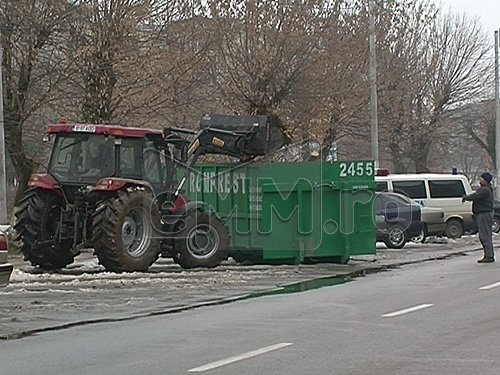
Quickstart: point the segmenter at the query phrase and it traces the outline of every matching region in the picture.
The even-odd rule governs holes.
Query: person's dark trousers
[[[493,212],[483,212],[485,213],[480,213],[476,215],[476,220],[479,234],[479,238],[484,250],[484,258],[494,259],[494,254],[492,236],[492,226]]]

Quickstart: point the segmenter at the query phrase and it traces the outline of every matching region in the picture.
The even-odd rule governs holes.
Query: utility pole
[[[0,224],[7,224],[10,222],[7,218],[7,200],[6,193],[7,195],[6,182],[6,173],[5,150],[5,137],[4,126],[3,103],[3,78],[2,73],[3,51],[2,42],[1,44],[2,36],[2,23],[0,19]]]
[[[369,37],[370,55],[370,85],[371,89],[370,98],[371,122],[371,144],[372,158],[375,162],[375,166],[379,167],[379,154],[378,131],[377,95],[377,77],[376,54],[375,26],[374,13],[375,4],[374,0],[369,0],[369,13],[370,33]]]
[[[499,31],[495,31],[495,157],[496,179],[496,183],[495,190],[497,199],[500,197],[500,136],[500,104],[499,69]]]

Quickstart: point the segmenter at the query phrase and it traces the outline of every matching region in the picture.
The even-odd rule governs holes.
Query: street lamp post
[[[370,57],[370,85],[371,89],[370,98],[371,122],[371,145],[372,157],[377,168],[379,165],[379,153],[378,130],[377,95],[377,78],[376,55],[375,25],[374,16],[374,11],[375,5],[374,0],[369,0],[369,13],[370,33],[369,37]]]
[[[3,80],[2,73],[3,51],[2,42],[1,44],[2,36],[2,24],[0,19],[0,224],[8,224],[7,214],[6,179],[5,147],[4,117],[3,114]]]
[[[495,190],[497,198],[500,198],[500,137],[500,102],[499,73],[499,31],[495,31],[495,158],[496,180],[496,185]]]

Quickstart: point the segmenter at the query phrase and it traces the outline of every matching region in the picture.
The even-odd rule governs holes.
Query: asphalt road
[[[107,272],[97,263],[97,259],[89,253],[79,256],[71,266],[58,272],[41,272],[18,257],[10,260],[15,266],[11,284],[0,290],[0,339],[15,339],[46,331],[62,329],[75,326],[96,324],[100,322],[127,321],[143,317],[168,314],[210,305],[223,304],[272,292],[284,293],[293,290],[303,290],[334,283],[338,281],[408,264],[434,261],[471,253],[479,253],[477,237],[464,237],[456,242],[438,239],[426,244],[409,244],[400,250],[390,250],[381,245],[377,250],[377,255],[351,259],[347,265],[327,264],[270,266],[266,265],[245,265],[229,261],[214,269],[184,271],[169,259],[160,259],[145,273],[116,274]],[[495,241],[500,241],[500,236],[495,236]]]
[[[237,301],[229,304],[202,307],[178,313],[118,322],[101,323],[42,333],[28,338],[0,341],[0,367],[4,373],[20,375],[29,374],[49,375],[65,374],[164,374],[171,375],[196,373],[219,374],[327,375],[336,374],[404,375],[423,374],[497,374],[500,367],[498,336],[500,325],[498,314],[500,307],[500,263],[481,265],[476,263],[476,252],[460,256],[409,265],[359,278],[345,284],[298,293],[277,295]]]

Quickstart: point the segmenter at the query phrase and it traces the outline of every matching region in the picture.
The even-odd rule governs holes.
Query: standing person
[[[491,185],[492,177],[491,173],[485,171],[480,177],[480,188],[474,193],[462,198],[462,201],[473,201],[472,209],[476,222],[479,234],[479,238],[484,250],[484,257],[476,262],[480,263],[490,263],[495,261],[494,254],[492,236],[493,203],[493,190]]]

